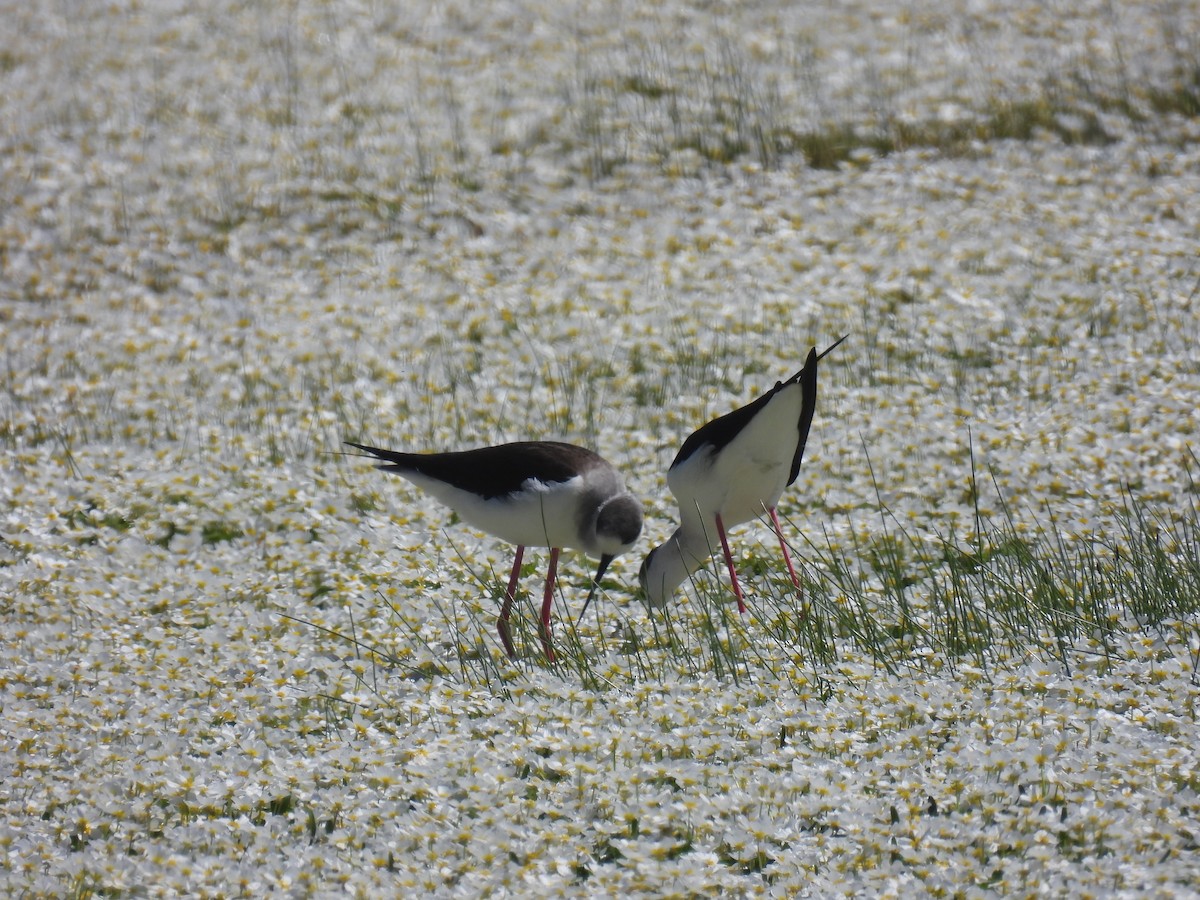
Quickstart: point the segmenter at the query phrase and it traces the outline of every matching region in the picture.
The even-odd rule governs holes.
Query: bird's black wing
[[[681,447],[670,468],[675,468],[703,448],[708,447],[712,453],[717,453],[735,438],[760,409],[767,404],[777,391],[797,381],[801,384],[803,397],[800,417],[798,423],[798,439],[787,484],[792,484],[798,475],[815,408],[818,361],[847,339],[848,335],[843,337],[819,354],[812,348],[802,369],[785,382],[777,382],[773,388],[749,404],[725,415],[712,420],[690,435]]]
[[[670,467],[674,469],[705,447],[711,448],[711,453],[717,453],[734,439],[757,413],[786,383],[778,381],[773,388],[749,404],[710,421],[694,432],[685,440]]]
[[[525,482],[532,478],[547,484],[569,481],[600,460],[592,451],[573,445],[555,442],[518,442],[468,450],[433,453],[414,453],[388,450],[350,442],[345,443],[364,451],[385,462],[377,468],[398,473],[414,472],[442,481],[457,488],[477,494],[486,499],[511,495],[520,490]]]
[[[802,403],[798,425],[798,439],[787,483],[790,486],[797,478],[815,410],[817,382],[818,357],[815,348],[811,348],[803,369],[794,377],[798,379],[802,389]]]
[[[796,480],[802,460],[815,409],[817,389],[818,362],[848,338],[848,334],[843,336],[819,354],[816,353],[815,347],[811,349],[803,369],[794,378],[799,378],[802,388],[802,406],[798,427],[799,433],[797,446],[787,484],[790,485]]]

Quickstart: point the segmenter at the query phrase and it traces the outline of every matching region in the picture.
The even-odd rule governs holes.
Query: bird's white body
[[[802,406],[801,385],[796,381],[783,386],[728,445],[718,452],[709,447],[699,450],[668,472],[668,486],[679,503],[682,530],[687,534],[689,542],[702,541],[708,550],[717,547],[717,536],[710,525],[719,513],[727,528],[762,516],[766,509],[775,506],[787,485],[789,470],[795,451],[795,440],[789,440],[788,432],[795,433]]]
[[[618,537],[597,533],[595,516],[581,515],[581,510],[595,510],[596,500],[620,495],[620,479],[613,479],[611,470],[595,469],[561,482],[544,482],[531,477],[521,483],[519,491],[507,495],[488,498],[416,471],[398,472],[406,479],[454,511],[466,523],[514,545],[578,549],[594,557],[619,554],[626,548]]]

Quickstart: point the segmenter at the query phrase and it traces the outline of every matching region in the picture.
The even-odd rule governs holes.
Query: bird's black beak
[[[596,592],[599,587],[600,580],[607,569],[615,557],[612,555],[602,555],[600,561],[599,566],[593,580],[593,584],[586,599],[585,604],[579,615],[577,622],[581,621]]]

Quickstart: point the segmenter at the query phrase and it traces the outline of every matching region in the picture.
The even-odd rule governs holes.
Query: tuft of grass
[[[704,165],[725,166],[749,159],[764,169],[776,168],[786,158],[800,156],[814,169],[834,169],[909,150],[928,150],[952,157],[969,155],[991,141],[1034,141],[1049,136],[1068,144],[1105,146],[1119,139],[1103,119],[1114,115],[1141,129],[1152,115],[1194,117],[1200,113],[1200,68],[1185,50],[1174,49],[1172,72],[1165,83],[1134,83],[1123,65],[1116,83],[1107,83],[1083,67],[1048,74],[1039,85],[1017,95],[1002,90],[976,99],[962,98],[963,114],[949,121],[934,117],[914,118],[897,114],[897,90],[875,77],[872,87],[872,113],[865,119],[834,107],[818,72],[816,47],[799,56],[794,79],[805,87],[814,118],[807,126],[795,122],[795,112],[782,103],[774,72],[760,69],[734,41],[724,40],[713,50],[679,60],[667,44],[642,53],[625,71],[600,69],[581,56],[574,87],[564,92],[578,140],[564,137],[564,149],[581,148],[582,168],[590,182],[605,178],[638,156],[640,137],[667,171],[689,173],[694,169],[680,163],[680,154],[691,154]]]
[[[721,564],[695,578],[687,596],[647,619],[642,634],[628,635],[635,615],[626,610],[625,637],[616,646],[583,633],[563,617],[555,636],[558,660],[552,667],[596,690],[655,679],[667,671],[711,675],[734,683],[767,675],[789,680],[800,670],[813,684],[830,681],[844,658],[865,658],[891,673],[914,667],[932,671],[969,665],[985,673],[1038,660],[1055,664],[1069,673],[1083,661],[1109,657],[1140,634],[1152,632],[1189,657],[1194,671],[1200,670],[1200,624],[1200,517],[1194,504],[1180,516],[1149,506],[1129,487],[1124,491],[1120,534],[1074,539],[1057,529],[1048,513],[1035,531],[1018,524],[1014,511],[1002,502],[998,516],[987,516],[977,509],[974,533],[965,543],[952,533],[917,536],[880,502],[880,531],[868,541],[855,537],[838,543],[826,532],[823,545],[808,542],[794,554],[805,560],[802,593],[786,577],[762,578],[765,562],[753,558],[743,566],[752,614],[739,617]],[[597,671],[613,653],[625,662]],[[549,665],[539,654],[527,660],[534,667]],[[532,647],[538,638],[532,631],[523,640]],[[978,497],[972,456],[972,495]]]
[[[1200,117],[1200,65],[1196,65],[1188,71],[1177,73],[1173,83],[1168,87],[1153,86],[1147,90],[1147,98],[1150,108],[1156,113],[1162,115],[1173,114],[1188,118]]]
[[[213,544],[235,540],[245,535],[244,531],[234,523],[222,520],[211,520],[201,525],[201,539],[204,544]]]

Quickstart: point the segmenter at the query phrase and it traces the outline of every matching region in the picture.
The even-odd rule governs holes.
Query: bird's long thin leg
[[[514,659],[516,655],[511,639],[509,625],[509,618],[519,577],[525,546],[518,545],[504,603],[497,624],[497,628],[506,652],[510,659]]]
[[[550,662],[555,662],[555,654],[551,645],[550,634],[551,611],[553,598],[553,591],[556,575],[557,564],[561,548],[551,548],[551,553],[549,563],[542,609],[541,614],[541,626],[540,635],[545,653]]]
[[[781,547],[781,548],[790,577],[798,591],[801,601],[803,601],[803,589],[791,560],[787,545],[782,533],[775,507],[770,507],[768,511]]]
[[[744,614],[746,609],[726,535],[721,516],[718,512],[715,518],[722,548],[730,576],[733,591],[738,603],[739,613]]]

